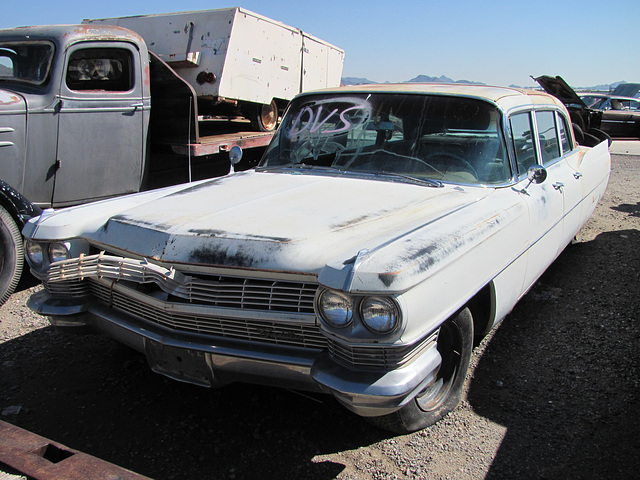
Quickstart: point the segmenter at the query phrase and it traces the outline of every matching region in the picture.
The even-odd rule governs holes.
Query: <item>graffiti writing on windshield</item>
[[[306,106],[299,111],[288,132],[291,138],[303,136],[332,135],[348,132],[360,126],[368,121],[372,109],[370,104],[365,99],[349,98],[339,98],[319,101],[310,106]]]
[[[372,108],[367,100],[359,98],[336,97],[315,102],[300,109],[286,132],[295,145],[292,150],[293,160],[298,161],[309,156],[317,159],[320,154],[336,153],[344,150],[346,141],[341,142],[335,141],[339,136],[343,136],[351,132],[363,131],[362,126],[367,124],[371,118]]]

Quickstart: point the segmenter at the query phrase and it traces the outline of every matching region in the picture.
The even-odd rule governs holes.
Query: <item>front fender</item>
[[[22,192],[26,153],[26,101],[20,94],[6,90],[0,90],[0,178],[18,190]]]

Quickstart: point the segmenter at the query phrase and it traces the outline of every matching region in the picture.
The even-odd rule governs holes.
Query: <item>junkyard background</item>
[[[463,403],[451,414],[432,428],[406,436],[393,436],[374,428],[327,397],[249,385],[233,385],[215,391],[175,382],[150,372],[143,357],[116,342],[100,337],[75,337],[59,333],[25,307],[26,300],[39,286],[19,290],[0,310],[0,419],[146,476],[161,479],[234,479],[257,478],[355,479],[454,478],[618,479],[635,478],[640,470],[639,348],[640,282],[640,142],[613,142],[612,178],[604,198],[582,233],[581,242],[568,247],[503,322],[475,351]]]

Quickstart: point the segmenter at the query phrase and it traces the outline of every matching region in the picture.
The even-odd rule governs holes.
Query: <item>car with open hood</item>
[[[546,92],[560,100],[567,108],[570,115],[575,138],[578,143],[588,146],[594,146],[604,140],[611,144],[611,136],[606,132],[602,122],[603,116],[602,111],[590,107],[583,100],[563,78],[559,76],[552,76],[544,75],[537,77],[532,77]]]
[[[348,409],[393,432],[410,432],[433,424],[458,405],[475,342],[500,322],[578,232],[594,210],[609,181],[610,158],[606,141],[592,148],[576,144],[568,111],[559,100],[542,92],[485,86],[400,84],[339,88],[298,95],[292,102],[259,165],[253,170],[57,211],[48,210],[25,226],[26,249],[31,269],[45,287],[30,298],[28,306],[64,330],[104,333],[143,353],[154,371],[184,382],[211,387],[242,381],[331,394]]]

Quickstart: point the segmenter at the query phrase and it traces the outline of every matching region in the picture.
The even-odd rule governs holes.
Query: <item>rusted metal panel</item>
[[[0,421],[0,462],[31,479],[38,480],[88,480],[143,480],[149,478],[66,446],[5,422]]]

